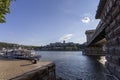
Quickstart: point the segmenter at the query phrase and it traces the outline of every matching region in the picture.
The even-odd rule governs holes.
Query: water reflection
[[[101,56],[100,59],[97,60],[102,64],[105,65],[106,60],[105,57],[106,56]]]
[[[60,52],[56,51],[57,52],[52,51],[48,52],[49,51],[41,51],[37,53],[42,55],[42,56],[41,60],[44,61],[53,61],[56,65],[56,69],[57,77],[60,77],[64,79],[65,80],[82,80],[80,79],[85,80],[104,80],[103,74],[103,70],[104,64],[100,63],[102,62],[101,59],[105,58],[103,57],[91,57],[82,55],[82,52],[63,52],[65,51]]]

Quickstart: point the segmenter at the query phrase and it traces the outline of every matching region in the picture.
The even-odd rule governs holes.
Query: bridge
[[[86,45],[85,54],[88,55],[94,55],[92,56],[101,55],[105,55],[107,60],[106,64],[105,65],[105,76],[106,80],[120,80],[120,0],[100,0],[97,11],[95,17],[96,19],[100,19],[100,21],[96,29],[94,30],[90,30],[86,31],[87,40]]]

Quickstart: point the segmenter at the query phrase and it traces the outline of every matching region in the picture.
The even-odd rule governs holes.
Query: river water
[[[56,72],[57,78],[60,77],[64,80],[104,80],[103,69],[104,71],[103,66],[104,68],[104,60],[103,58],[105,57],[96,58],[83,55],[82,56],[82,52],[80,51],[76,52],[72,51],[71,52],[67,51],[38,51],[37,53],[41,55],[42,56],[41,61],[53,61],[56,65]]]

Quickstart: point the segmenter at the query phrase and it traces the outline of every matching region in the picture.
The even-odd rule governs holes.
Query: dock
[[[0,80],[47,80],[45,79],[49,80],[47,79],[51,80],[55,80],[56,76],[55,75],[55,66],[52,62],[48,62],[38,61],[37,64],[32,64],[31,61],[27,60],[22,60],[6,59],[2,59],[1,57],[0,62]]]

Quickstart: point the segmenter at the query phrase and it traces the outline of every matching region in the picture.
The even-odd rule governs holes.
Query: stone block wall
[[[105,27],[106,39],[107,40],[106,47],[106,57],[107,61],[105,67],[106,65],[105,74],[106,80],[120,80],[120,0],[107,0],[107,2],[105,6],[103,13],[102,11],[102,16],[101,20],[108,26]]]
[[[88,30],[85,32],[87,41],[88,43],[91,39],[95,31],[96,30]]]
[[[47,65],[41,68],[39,68],[35,70],[33,70],[29,72],[23,74],[14,78],[10,79],[11,80],[56,80],[55,68],[55,64],[51,64]]]
[[[101,55],[99,56],[104,55],[105,55],[103,50],[102,47],[86,47],[85,50],[84,54],[87,55],[95,55],[93,56],[97,55]]]

